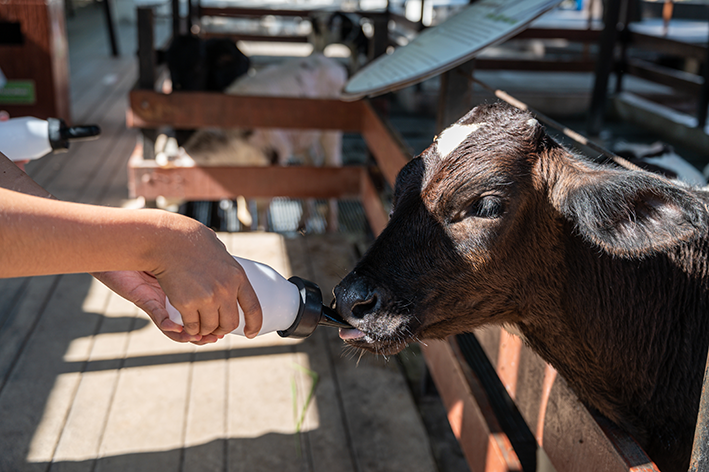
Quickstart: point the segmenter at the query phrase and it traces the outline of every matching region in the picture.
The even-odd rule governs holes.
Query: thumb
[[[183,331],[183,326],[180,325],[170,320],[168,312],[162,305],[155,301],[152,300],[145,303],[140,306],[153,321],[157,327],[166,332],[172,332],[179,333]]]

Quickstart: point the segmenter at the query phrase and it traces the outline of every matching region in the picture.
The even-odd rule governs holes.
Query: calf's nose
[[[361,319],[370,314],[377,312],[382,298],[378,290],[370,285],[366,279],[348,277],[336,286],[334,290],[337,310],[342,316],[348,318]]]

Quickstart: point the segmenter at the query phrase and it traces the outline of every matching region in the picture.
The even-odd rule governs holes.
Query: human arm
[[[242,269],[227,252],[214,233],[196,221],[171,213],[158,210],[130,210],[79,204],[41,198],[0,188],[0,270],[0,277],[9,277],[78,272],[137,271],[152,274],[175,307],[181,312],[185,325],[184,331],[189,335],[223,335],[234,329],[238,323],[237,298],[244,312],[246,334],[255,335],[261,327],[261,314],[257,299]],[[111,288],[111,283],[126,290],[126,286],[116,282],[115,276],[107,275]],[[152,296],[142,301],[157,301],[160,296]],[[150,315],[162,330],[160,320]]]

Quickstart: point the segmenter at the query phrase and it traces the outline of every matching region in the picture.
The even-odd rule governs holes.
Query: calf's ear
[[[705,204],[688,190],[650,173],[598,168],[594,168],[568,177],[572,181],[562,183],[560,192],[557,184],[553,200],[558,210],[575,224],[578,231],[585,239],[610,254],[625,257],[641,257],[694,239],[706,231],[708,219]]]

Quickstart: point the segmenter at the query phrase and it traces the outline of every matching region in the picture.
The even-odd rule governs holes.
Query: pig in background
[[[253,166],[286,165],[294,162],[307,165],[322,166],[342,166],[342,133],[338,131],[300,131],[267,128],[251,129],[231,129],[210,128],[195,131],[178,151],[156,149],[156,159],[160,165],[235,166]],[[340,63],[321,54],[317,53],[307,57],[289,60],[279,64],[270,66],[252,75],[243,75],[226,89],[225,93],[233,95],[272,96],[308,98],[338,98],[347,78],[346,69]],[[330,200],[328,209],[327,227],[329,231],[337,231],[337,200]],[[237,199],[238,213],[241,224],[251,226],[251,218],[243,199]],[[257,199],[260,227],[265,224],[269,200]],[[314,205],[310,200],[303,213],[299,227],[303,229]],[[176,201],[166,203],[175,205]]]

